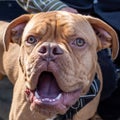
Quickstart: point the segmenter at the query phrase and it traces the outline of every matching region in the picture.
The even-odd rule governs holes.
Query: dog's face
[[[41,13],[34,15],[29,16],[27,15],[17,19],[12,23],[10,25],[9,29],[6,33],[8,34],[11,29],[11,40],[16,40],[20,45],[20,54],[19,61],[21,69],[25,77],[26,90],[25,90],[28,102],[30,102],[30,110],[38,111],[46,115],[50,115],[63,114],[79,99],[81,95],[83,95],[87,93],[96,73],[97,69],[97,51],[107,47],[111,47],[112,43],[112,35],[107,32],[106,27],[104,31],[102,27],[102,29],[98,26],[108,26],[101,22],[101,24],[92,22],[93,25],[91,25],[92,18],[80,15],[64,12],[50,12],[46,13]],[[7,50],[8,44],[8,40],[6,40],[5,43]],[[113,30],[110,27],[109,30]],[[115,45],[118,43],[115,41]],[[115,49],[115,54],[117,54]]]
[[[33,95],[33,100],[29,99],[35,105],[32,105],[33,109],[40,109],[40,112],[44,111],[49,113],[60,114],[64,114],[68,109],[71,106],[78,100],[80,96],[86,93],[92,81],[95,74],[96,69],[97,55],[96,56],[98,43],[95,34],[89,23],[82,18],[76,18],[68,14],[59,14],[53,13],[49,16],[45,15],[45,16],[39,14],[33,17],[30,22],[26,26],[22,38],[22,53],[24,61],[22,61],[26,75],[26,86],[30,92],[30,90],[34,90]]]

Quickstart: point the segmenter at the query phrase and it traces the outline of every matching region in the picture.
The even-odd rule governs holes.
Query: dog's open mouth
[[[42,72],[42,74],[40,75],[38,84],[36,90],[35,94],[37,98],[41,99],[42,102],[53,102],[60,98],[62,92],[57,83],[55,78],[52,73],[48,72]]]
[[[81,88],[78,90],[71,92],[65,92],[61,90],[57,83],[57,81],[53,74],[50,72],[45,72],[47,71],[43,72],[42,72],[39,77],[38,83],[36,89],[34,91],[27,89],[25,93],[26,93],[27,99],[32,103],[33,103],[38,106],[40,110],[43,109],[49,112],[54,112],[56,114],[63,114],[79,99],[81,92]],[[49,111],[48,109],[49,107]]]

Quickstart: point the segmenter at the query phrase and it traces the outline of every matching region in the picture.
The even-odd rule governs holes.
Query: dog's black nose
[[[55,60],[57,57],[58,56],[64,53],[62,49],[57,43],[52,43],[46,42],[44,43],[40,46],[39,53],[44,60],[49,61]]]

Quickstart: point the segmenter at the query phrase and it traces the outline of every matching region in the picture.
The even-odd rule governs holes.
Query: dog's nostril
[[[54,48],[53,50],[53,54],[58,54],[57,49],[58,48]]]
[[[63,54],[63,50],[58,46],[54,47],[53,46],[52,53],[55,55]]]
[[[42,46],[40,50],[39,51],[39,52],[44,54],[45,52],[46,54],[47,50],[46,46]]]
[[[39,53],[44,54],[48,55],[46,54],[51,55],[58,55],[63,54],[63,50],[57,45],[53,45],[49,46],[51,45],[47,46],[49,45],[43,45],[45,46],[41,46],[39,50]]]

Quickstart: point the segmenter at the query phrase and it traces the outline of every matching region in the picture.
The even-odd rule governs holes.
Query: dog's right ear
[[[27,23],[32,17],[34,15],[30,14],[32,15],[26,14],[25,15],[21,15],[21,16],[15,19],[11,22],[9,24],[4,33],[3,37],[4,47],[6,51],[8,50],[9,46],[9,44],[10,42],[19,44],[20,46],[21,42],[21,37],[24,29]]]

